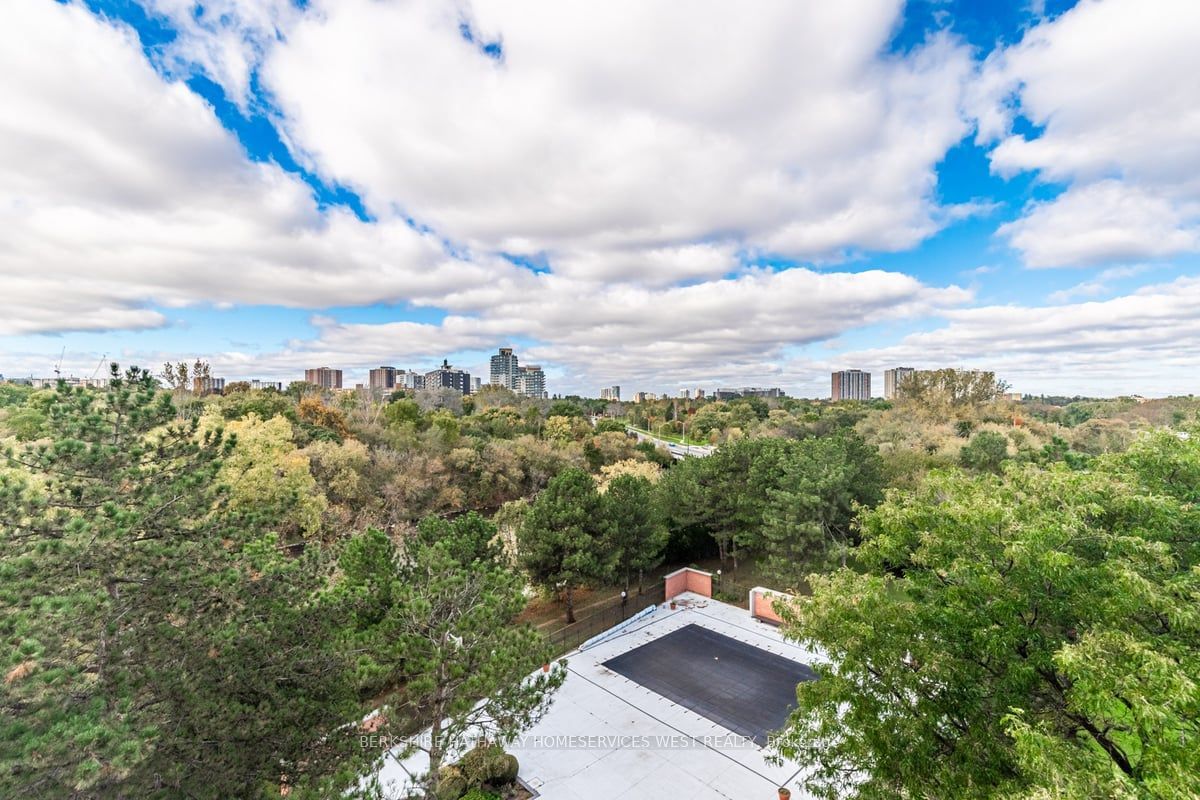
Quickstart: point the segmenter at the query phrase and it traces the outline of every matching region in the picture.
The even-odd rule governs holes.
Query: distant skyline
[[[870,370],[880,392],[885,368],[957,366],[991,370],[1021,393],[1160,396],[1200,390],[1200,83],[1200,3],[1183,0],[1000,3],[880,0],[817,4],[567,0],[552,4],[418,0],[8,1],[0,10],[0,227],[0,374],[49,376],[64,349],[62,372],[89,377],[103,360],[157,368],[165,361],[208,359],[219,377],[299,380],[307,367],[340,367],[351,387],[379,364],[426,371],[444,360],[483,377],[496,347],[513,346],[524,363],[542,364],[551,394],[731,386],[778,386],[794,396],[827,397],[832,370]]]

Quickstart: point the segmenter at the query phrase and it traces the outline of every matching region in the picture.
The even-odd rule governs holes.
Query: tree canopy
[[[346,722],[355,708],[347,658],[333,646],[341,611],[317,597],[325,567],[317,551],[300,559],[282,556],[269,519],[231,507],[218,476],[234,445],[218,431],[202,433],[196,421],[176,423],[174,406],[149,375],[136,369],[115,373],[103,394],[59,385],[48,407],[47,439],[5,452],[6,469],[0,476],[0,634],[15,645],[9,652],[0,722],[0,794],[16,797],[118,796],[175,797],[185,790],[192,797],[257,796],[286,772],[298,786],[319,780],[343,760],[342,739],[327,735]]]
[[[616,553],[605,546],[609,525],[602,498],[591,475],[579,469],[568,469],[553,478],[530,506],[518,531],[518,546],[521,564],[534,582],[548,589],[561,590],[565,597],[567,622],[574,622],[573,592],[578,586],[603,580],[612,575]]]
[[[1192,797],[1200,793],[1200,515],[1195,505],[1200,446],[1164,432],[1139,443],[1125,455],[1097,460],[1090,471],[1025,466],[1000,476],[937,472],[917,491],[896,492],[862,519],[863,541],[855,553],[862,572],[845,569],[812,578],[813,596],[799,598],[787,614],[787,634],[822,651],[830,661],[818,666],[819,678],[798,687],[799,703],[777,752],[815,768],[806,785],[819,797],[1029,797]]]

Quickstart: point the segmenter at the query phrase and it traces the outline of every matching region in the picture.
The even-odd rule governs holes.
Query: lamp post
[[[626,617],[627,593],[627,590],[622,590],[620,594],[621,602],[621,616],[623,622]]]
[[[722,571],[719,567],[716,572],[718,587],[718,591],[721,591],[722,585]]]

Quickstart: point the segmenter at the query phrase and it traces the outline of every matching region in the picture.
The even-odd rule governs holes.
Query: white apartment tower
[[[498,353],[490,358],[490,385],[499,386],[517,392],[517,383],[519,372],[518,358],[511,347],[499,348]]]
[[[516,380],[514,388],[517,394],[527,397],[543,399],[546,395],[544,370],[538,365],[527,365],[529,366],[518,367]]]

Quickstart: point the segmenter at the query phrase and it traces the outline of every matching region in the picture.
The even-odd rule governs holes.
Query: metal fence
[[[754,587],[749,584],[743,584],[727,578],[713,578],[713,593],[714,599],[743,608],[748,608],[749,591]]]
[[[547,626],[540,628],[551,644],[556,656],[560,656],[576,648],[589,639],[599,634],[648,607],[662,603],[665,599],[665,583],[661,582],[645,589],[641,596],[632,591],[624,603],[618,597],[597,606],[590,607],[585,615],[577,616],[576,622],[555,627]]]

